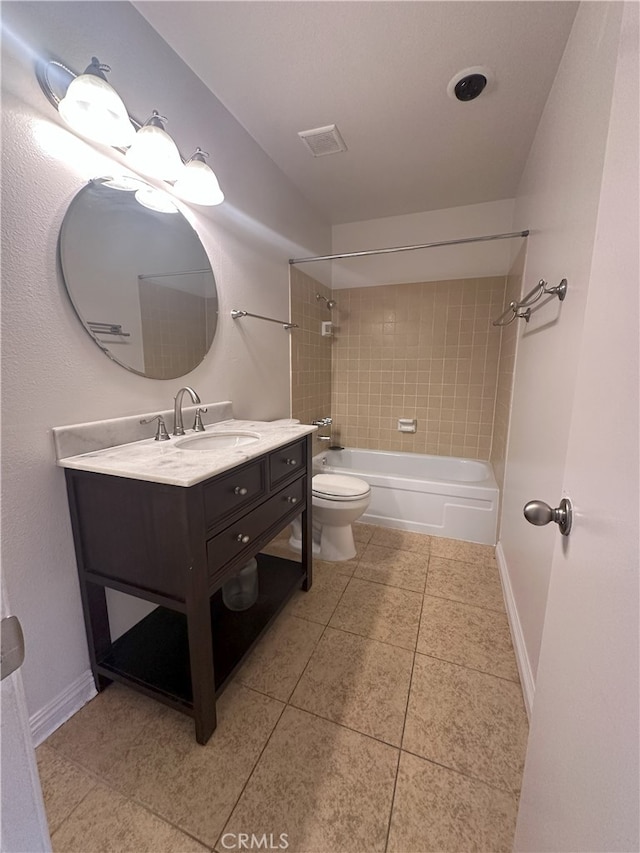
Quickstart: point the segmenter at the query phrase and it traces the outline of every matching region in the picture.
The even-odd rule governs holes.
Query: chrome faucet
[[[194,404],[200,404],[201,401],[198,395],[193,388],[186,386],[179,390],[175,397],[174,414],[174,423],[173,436],[181,436],[185,434],[183,423],[182,408],[182,401],[185,392],[188,392]]]
[[[311,425],[317,426],[320,429],[324,427],[331,427],[332,423],[332,417],[325,417],[312,421]],[[318,441],[332,441],[331,435],[323,435],[317,434],[316,437]]]

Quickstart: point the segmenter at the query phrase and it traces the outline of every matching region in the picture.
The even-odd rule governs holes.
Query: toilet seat
[[[312,477],[312,492],[313,496],[327,500],[339,502],[346,502],[359,500],[370,494],[370,485],[363,480],[350,476],[331,474],[318,474]]]

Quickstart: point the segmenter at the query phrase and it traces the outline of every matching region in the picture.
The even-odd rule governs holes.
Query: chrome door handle
[[[563,498],[557,508],[550,507],[546,502],[539,500],[534,500],[527,503],[524,507],[523,511],[525,519],[530,523],[537,526],[543,526],[551,522],[558,524],[561,535],[568,536],[571,530],[572,522],[572,505],[569,498]]]
[[[235,495],[244,496],[246,495],[248,491],[246,487],[242,487],[236,486],[234,489],[234,493]]]
[[[235,540],[243,544],[247,544],[250,540],[250,539],[249,535],[238,533]]]
[[[286,499],[290,504],[295,504],[298,502],[298,498],[294,496],[287,496]]]

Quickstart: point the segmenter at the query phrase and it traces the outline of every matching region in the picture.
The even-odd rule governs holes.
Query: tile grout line
[[[457,774],[472,781],[480,783],[494,790],[509,794],[515,796],[519,796],[520,790],[516,791],[508,787],[503,787],[480,776],[473,775],[458,768],[451,765],[444,764],[434,759],[425,757],[425,756],[406,748],[401,748],[400,751],[433,765],[440,767],[446,770]]]
[[[81,764],[76,759],[68,757],[59,749],[50,747],[63,756],[64,760],[81,770],[94,781],[93,785],[80,801],[63,820],[53,834],[57,833],[62,826],[73,814],[90,793],[98,786],[106,788],[125,800],[142,809],[196,842],[202,846],[212,851],[214,849],[201,839],[157,811],[147,803],[119,789],[113,782]]]
[[[416,650],[416,654],[446,663],[452,666],[456,666],[466,670],[498,679],[502,681],[520,686],[520,681],[503,676],[474,667],[444,658],[438,656],[430,653],[421,652]]]
[[[424,594],[422,598],[415,645],[412,658],[412,663],[404,715],[402,730],[400,738],[400,746],[399,750],[390,808],[385,845],[385,853],[388,849],[394,808],[402,749],[408,713],[416,656],[416,651],[419,638],[422,616],[424,605]],[[427,570],[425,578],[425,590],[427,583],[431,556],[429,552],[427,563]]]
[[[215,851],[221,838],[224,834],[227,825],[232,816],[262,757],[287,707],[297,708],[288,701],[291,697],[308,666],[310,661],[328,626],[328,622],[323,625],[323,629],[300,676],[296,682],[287,700],[283,703],[283,707],[273,728],[267,739],[248,776],[224,823],[222,830],[211,850]],[[346,584],[329,618],[331,619],[348,585]],[[254,689],[246,685],[241,685],[246,689],[252,690]],[[254,691],[262,695],[269,696],[260,691]],[[274,697],[268,696],[272,701]]]
[[[274,701],[278,701],[282,704],[282,708],[274,725],[256,759],[244,783],[238,796],[235,800],[232,807],[230,808],[228,816],[225,820],[221,831],[211,849],[215,851],[221,838],[224,834],[226,827],[258,765],[286,709],[287,705],[279,700],[273,700],[273,697],[268,697]],[[244,689],[251,690],[253,689],[242,685]],[[260,691],[253,691],[258,693]]]

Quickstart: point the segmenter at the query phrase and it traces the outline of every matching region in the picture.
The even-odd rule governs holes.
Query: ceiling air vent
[[[297,133],[299,137],[314,157],[319,157],[346,151],[347,147],[336,125],[331,125]]]

